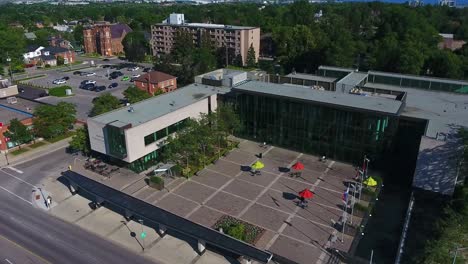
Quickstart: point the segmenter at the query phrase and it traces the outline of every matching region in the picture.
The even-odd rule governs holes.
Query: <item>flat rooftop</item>
[[[2,122],[4,124],[9,124],[11,120],[17,118],[15,119],[21,120],[26,119],[32,117],[32,114],[29,114],[16,109],[5,106],[0,104],[0,122]]]
[[[367,73],[358,72],[352,71],[354,72],[351,72],[336,83],[343,84],[352,86],[356,86],[359,84],[365,79],[366,79],[368,75]]]
[[[230,30],[244,30],[255,29],[259,27],[247,26],[243,26],[229,25],[219,24],[199,23],[194,23],[174,24],[162,23],[158,23],[157,26],[167,26],[184,27],[203,28],[209,28]]]
[[[463,151],[463,145],[460,139],[449,136],[444,141],[423,136],[421,140],[414,178],[413,179],[413,187],[422,189],[447,195],[452,195],[455,188],[458,175],[458,167]]]
[[[12,104],[8,103],[6,98],[0,100],[0,122],[9,123],[11,119],[16,119],[21,120],[32,117],[32,113],[37,106],[42,104],[36,102],[16,97],[18,103]]]
[[[337,106],[360,110],[364,109],[370,111],[393,115],[398,115],[402,106],[402,102],[401,101],[384,98],[367,96],[363,96],[344,93],[338,93],[331,91],[323,91],[311,89],[309,87],[301,86],[295,86],[254,81],[249,81],[232,88],[234,90],[251,93],[283,97],[292,98],[298,100],[307,101],[321,104]]]
[[[202,100],[214,94],[222,93],[228,88],[223,88],[199,84],[193,84],[177,89],[174,91],[159,96],[153,97],[129,106],[114,110],[89,119],[105,124],[112,123],[118,121],[119,124],[130,124],[134,127],[152,120]],[[133,107],[133,112],[129,112],[130,107]]]
[[[301,73],[297,73],[293,74],[291,73],[289,74],[284,77],[296,78],[305,80],[318,81],[323,82],[327,82],[332,83],[330,82],[335,82],[338,78],[322,76],[318,75],[308,74]]]
[[[436,138],[439,133],[452,133],[455,126],[461,126],[468,127],[468,95],[437,91],[426,90],[413,88],[402,88],[398,86],[372,83],[367,83],[364,87],[407,92],[406,102],[406,106],[401,113],[402,116],[425,119],[429,121],[426,132],[426,136]]]

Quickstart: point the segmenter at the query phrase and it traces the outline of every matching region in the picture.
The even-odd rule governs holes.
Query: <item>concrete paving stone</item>
[[[278,238],[269,250],[274,253],[284,257],[292,260],[300,264],[306,264],[315,263],[319,257],[322,251],[316,247],[312,245],[297,241],[291,239],[280,235]]]
[[[156,203],[155,205],[166,210],[183,217],[193,210],[197,205],[197,203],[193,202],[190,201],[180,197],[173,194],[169,194],[161,200]]]
[[[197,264],[240,264],[240,262],[230,257],[221,255],[211,251],[207,251],[194,263]]]
[[[202,206],[192,214],[188,219],[196,223],[203,225],[207,227],[212,228],[215,223],[217,222],[220,217],[224,215],[223,213],[216,211],[204,206]]]
[[[100,207],[90,214],[76,222],[79,226],[92,232],[104,236],[108,235],[112,231],[122,224],[121,221],[125,220],[122,216],[104,207]]]
[[[265,230],[261,237],[259,238],[255,244],[256,247],[261,249],[265,249],[270,241],[271,241],[276,234],[276,233],[270,230]]]
[[[239,149],[235,149],[228,154],[223,159],[231,161],[240,165],[247,166],[249,166],[254,163],[256,159],[257,161],[257,157],[253,154],[245,151],[237,150]]]
[[[213,187],[218,189],[231,179],[231,178],[219,173],[212,171],[207,170],[203,170],[197,175],[192,176],[191,180],[194,181]]]
[[[216,191],[216,189],[210,188],[200,184],[194,181],[186,181],[185,183],[178,188],[175,192],[175,193],[195,202],[200,203],[201,203],[212,194]]]
[[[321,179],[320,180],[318,186],[321,187],[323,188],[321,189],[326,189],[331,190],[337,192],[343,193],[346,189],[345,183],[343,180],[339,180],[335,178],[333,179],[332,179],[329,177],[325,176]]]
[[[330,162],[323,162],[318,159],[320,158],[316,156],[306,155],[302,155],[298,160],[302,163],[304,164],[305,169],[307,169],[321,173],[327,169]]]
[[[314,222],[320,223],[327,226],[332,226],[332,219],[337,222],[342,215],[342,211],[332,208],[321,205],[314,202],[314,198],[309,202],[307,207],[298,211],[297,215]]]
[[[160,191],[158,190],[153,190],[156,191],[152,194],[148,196],[144,199],[144,201],[151,204],[155,204],[158,201],[165,195],[169,193],[166,189],[164,189]]]
[[[227,160],[219,159],[215,164],[211,164],[206,168],[222,173],[227,176],[233,177],[238,173],[241,171],[241,166],[235,163],[233,163]]]
[[[273,174],[279,174],[281,173],[280,168],[284,168],[288,167],[288,164],[290,164],[283,161],[276,160],[269,158],[264,158],[260,160],[265,166],[261,171],[269,172]]]
[[[257,203],[272,207],[277,209],[288,213],[292,213],[295,209],[297,207],[294,199],[288,195],[284,196],[282,192],[275,191],[270,189],[260,197],[257,201]]]
[[[67,185],[64,184],[52,177],[48,177],[41,181],[42,188],[48,191],[51,195],[54,202],[59,203],[68,198],[72,195]]]
[[[324,247],[334,229],[332,228],[325,227],[298,217],[293,217],[282,233],[287,236],[293,237],[295,238],[314,245],[318,247]]]
[[[169,183],[165,185],[165,189],[170,190],[168,191],[173,191],[175,189],[179,187],[179,185],[180,185],[186,181],[186,179],[181,177],[179,177],[173,180]]]
[[[186,241],[167,234],[160,240],[149,250],[145,251],[145,255],[153,257],[159,261],[164,263],[171,264],[177,263],[178,264],[188,264],[192,262],[198,255],[194,248],[196,248],[195,241],[190,240]]]
[[[123,192],[127,194],[131,195],[136,192],[149,185],[147,184],[146,179],[146,177],[135,182],[130,185],[125,187],[122,191]]]
[[[133,194],[133,196],[139,199],[143,200],[159,191],[155,189],[148,186],[146,186],[141,189]]]
[[[247,199],[251,199],[251,200],[255,198],[261,193],[264,188],[251,184],[247,182],[238,180],[234,180],[222,190],[242,197],[243,197]]]
[[[221,192],[217,194],[209,200],[206,204],[208,206],[226,213],[227,214],[235,216],[239,214],[249,203],[249,202],[243,199],[241,199],[229,194]]]
[[[277,231],[288,217],[289,215],[285,213],[263,206],[256,203],[250,207],[247,211],[241,218],[242,219],[259,226],[267,228],[272,230]]]
[[[265,155],[265,157],[283,162],[287,164],[291,163],[293,161],[297,158],[298,158],[299,154],[298,152],[293,151],[281,148],[275,147],[269,151]]]
[[[344,203],[342,199],[342,193],[341,195],[337,193],[322,189],[318,188],[313,192],[315,193],[313,199],[314,202],[318,203],[334,208],[338,209],[342,209],[342,205],[344,205]]]
[[[109,239],[118,243],[125,247],[137,252],[141,252],[142,250],[143,242],[140,236],[142,228],[140,223],[133,221],[129,221],[107,237]],[[152,244],[156,239],[160,238],[157,232],[152,228],[145,226],[144,225],[143,230],[147,236],[145,237],[144,242],[145,246]],[[132,236],[132,231],[133,233],[134,236]]]
[[[342,251],[347,252],[350,250],[353,239],[353,237],[346,235],[343,236],[343,242],[341,241],[342,235],[341,237],[341,233],[337,233],[338,239],[339,240],[335,243],[331,245],[332,247]]]
[[[50,212],[54,215],[66,221],[70,222],[74,222],[80,218],[92,212],[92,210],[89,204],[91,201],[77,194],[63,201],[59,204],[52,208],[51,208]]]
[[[284,193],[287,197],[291,197],[294,195],[298,195],[298,191],[299,192],[305,189],[310,189],[312,186],[312,184],[294,180],[286,177],[282,177],[279,179],[273,184],[271,188],[279,191]]]
[[[277,175],[266,172],[261,172],[261,174],[252,175],[251,172],[242,172],[240,176],[239,174],[239,179],[243,179],[243,180],[257,184],[263,186],[268,186],[277,176]]]
[[[286,173],[285,172],[282,176],[286,178],[293,179],[311,184],[315,184],[315,183],[319,177],[320,177],[321,173],[314,172],[309,170],[305,170],[298,172],[301,173],[297,176],[291,173],[295,173],[297,171],[293,171]]]
[[[267,145],[266,147],[263,147],[263,142],[259,143],[260,142],[256,142],[245,140],[247,141],[244,141],[240,142],[239,147],[242,151],[248,152],[252,154],[256,155],[261,152],[265,152],[271,146]]]

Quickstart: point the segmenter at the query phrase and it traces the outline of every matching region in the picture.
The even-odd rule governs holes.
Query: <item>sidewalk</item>
[[[9,165],[7,163],[6,157],[4,153],[0,153],[0,167],[17,165],[18,164],[22,163],[38,158],[47,154],[63,148],[67,147],[72,138],[73,137],[69,137],[60,141],[43,146],[36,149],[33,149],[23,154],[16,156],[8,154],[8,159]]]

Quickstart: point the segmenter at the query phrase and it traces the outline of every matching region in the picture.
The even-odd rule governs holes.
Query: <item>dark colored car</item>
[[[93,91],[95,89],[95,85],[93,84],[87,84],[80,87],[81,88],[85,90]]]
[[[94,88],[95,93],[96,92],[100,92],[106,90],[106,87],[104,86],[98,86]]]
[[[146,68],[145,69],[144,67],[143,72],[148,72],[152,69],[148,67]]]
[[[118,83],[112,83],[107,87],[110,89],[114,88],[118,86]]]
[[[69,80],[70,78],[71,77],[65,76],[61,79],[65,80]]]
[[[72,75],[81,75],[81,71],[76,71],[72,73],[74,74]]]
[[[106,58],[104,59],[102,60],[104,61],[108,61],[110,60]]]

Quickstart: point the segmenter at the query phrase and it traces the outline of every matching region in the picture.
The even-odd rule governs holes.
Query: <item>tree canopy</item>
[[[11,142],[13,142],[17,143],[19,147],[23,144],[28,142],[32,140],[32,135],[27,126],[22,123],[17,119],[15,118],[10,121],[10,124],[8,128],[8,131],[4,133],[5,136],[9,138]]]
[[[92,102],[93,103],[93,107],[91,110],[89,115],[92,117],[93,116],[99,115],[121,107],[121,103],[118,98],[109,93],[104,93],[98,97],[94,98]]]
[[[151,95],[144,91],[139,89],[135,86],[130,86],[130,87],[126,89],[123,93],[123,94],[128,101],[128,102],[132,104],[147,99],[151,97]]]
[[[70,103],[64,102],[60,102],[56,105],[42,105],[37,107],[34,112],[35,117],[33,120],[33,122],[35,133],[38,136],[46,138],[51,138],[56,137],[65,133],[69,131],[72,127],[75,121],[76,110],[74,105]]]
[[[122,41],[122,43],[126,58],[130,61],[136,62],[140,62],[144,60],[147,53],[148,53],[149,47],[144,35],[142,31],[134,31],[127,34]]]
[[[75,134],[69,144],[70,147],[75,150],[81,151],[83,154],[88,155],[90,154],[91,150],[89,137],[88,130],[87,126],[82,127],[77,129]]]

